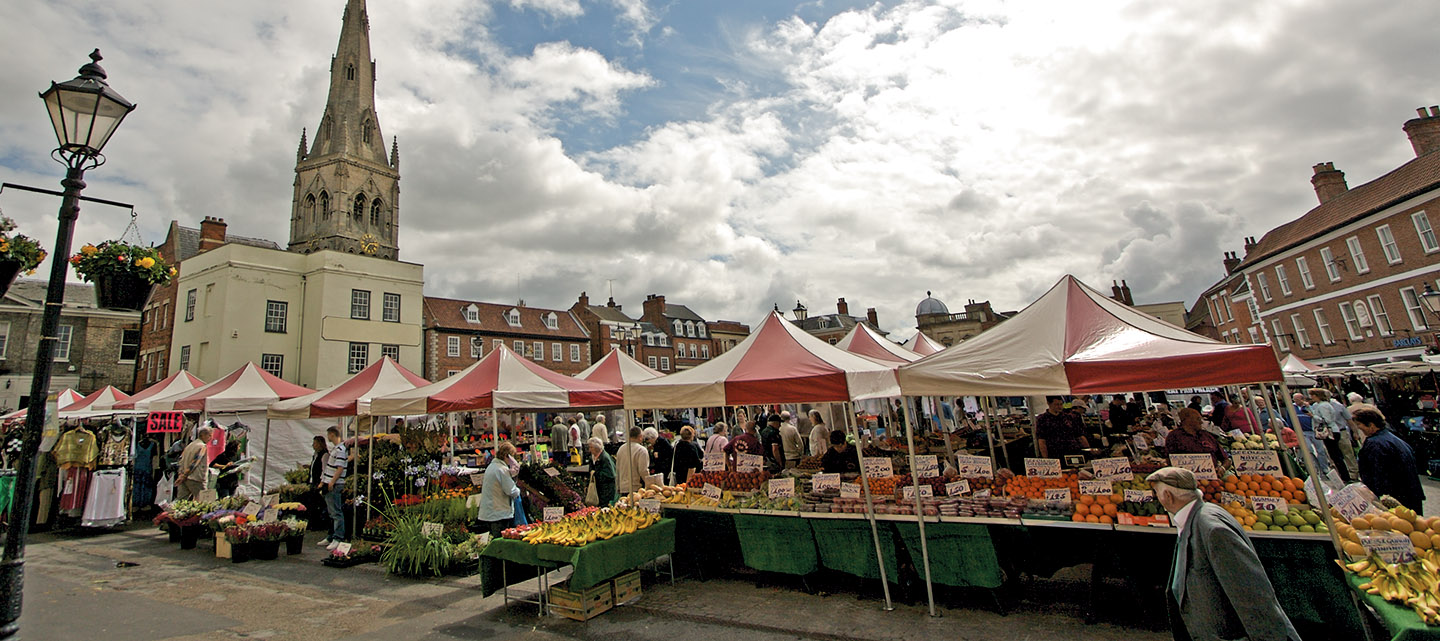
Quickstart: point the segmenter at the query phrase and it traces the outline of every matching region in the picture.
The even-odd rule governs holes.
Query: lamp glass
[[[1440,314],[1440,291],[1435,290],[1427,284],[1419,297],[1427,310],[1434,314]]]
[[[72,81],[62,84],[55,84],[42,95],[59,143],[62,149],[72,150],[88,154],[98,154],[126,116],[134,108],[129,103],[105,91],[97,83]]]

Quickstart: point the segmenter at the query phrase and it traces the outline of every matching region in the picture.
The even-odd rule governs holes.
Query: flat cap
[[[1176,467],[1164,467],[1150,474],[1146,479],[1149,484],[1162,483],[1179,489],[1194,490],[1199,486],[1193,472],[1187,469]]]

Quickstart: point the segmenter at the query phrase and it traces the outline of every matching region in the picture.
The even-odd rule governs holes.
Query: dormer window
[[[554,330],[558,330],[558,317],[556,313],[552,312],[544,316],[544,322],[547,329]]]
[[[697,323],[696,327],[697,333],[699,338],[706,338],[706,328],[704,323]]]
[[[655,346],[654,335],[646,332],[645,337],[645,342],[646,346]]]
[[[684,326],[682,321],[678,319],[673,321],[674,331],[674,335],[679,336],[684,336]]]
[[[462,309],[465,320],[470,323],[479,323],[479,314],[478,307],[472,304]]]
[[[512,308],[505,313],[506,322],[511,326],[517,328],[521,327],[521,322],[520,313],[517,308]]]

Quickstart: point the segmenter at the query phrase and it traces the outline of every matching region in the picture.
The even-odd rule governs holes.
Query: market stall
[[[885,338],[865,323],[858,323],[848,334],[835,344],[837,348],[885,363],[907,363],[919,360],[922,356]]]
[[[921,332],[917,331],[912,337],[903,344],[905,348],[923,357],[946,350],[945,346],[927,336]]]
[[[57,408],[64,408],[77,403],[83,400],[85,396],[72,389],[66,388],[57,395]],[[28,412],[23,408],[4,415],[0,417],[0,422],[10,423],[15,422],[23,422]]]
[[[58,415],[61,420],[92,418],[112,415],[115,404],[130,398],[131,397],[113,386],[108,385],[86,396],[79,401],[68,406],[61,406]]]
[[[141,413],[148,412],[150,401],[175,396],[202,387],[207,383],[184,370],[180,370],[125,399],[117,402],[112,406],[112,410],[119,412],[134,412]]]

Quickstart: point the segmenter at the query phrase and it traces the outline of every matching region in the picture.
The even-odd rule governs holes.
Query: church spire
[[[376,66],[371,57],[368,14],[365,0],[347,0],[338,47],[331,63],[329,91],[325,111],[309,156],[344,154],[384,165],[388,163],[375,107],[374,91]]]
[[[297,163],[298,163],[306,159],[307,139],[307,132],[305,128],[302,128],[302,136],[300,140],[297,152]]]
[[[391,168],[397,172],[399,169],[399,160],[398,137],[394,138],[393,139],[391,155]]]

